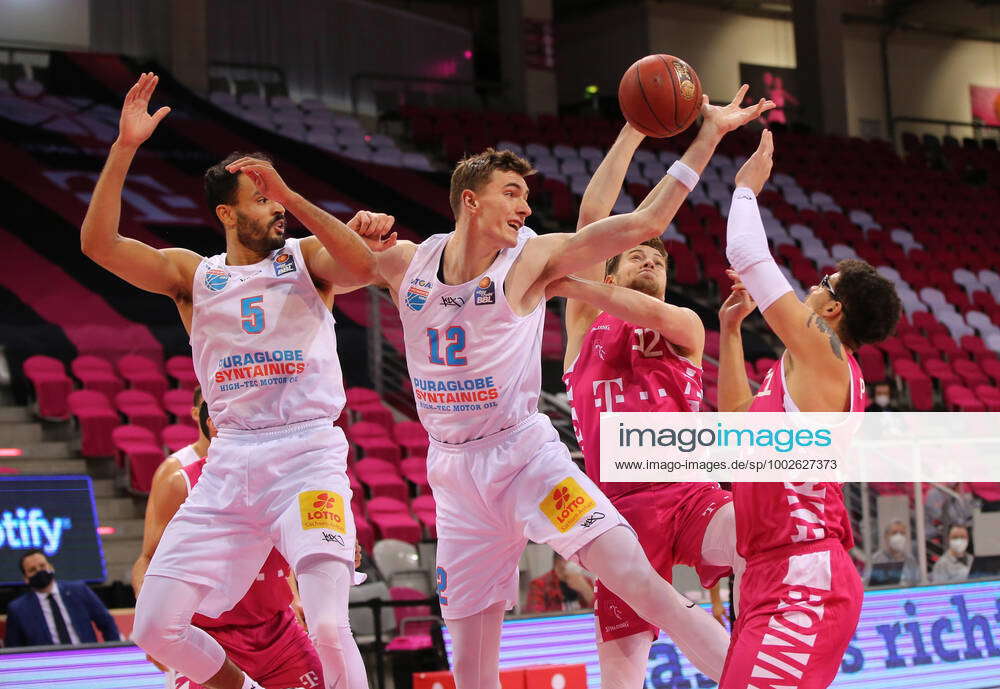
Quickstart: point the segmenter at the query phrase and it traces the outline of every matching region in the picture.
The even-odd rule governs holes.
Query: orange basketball
[[[702,99],[702,88],[696,72],[685,61],[670,55],[648,55],[632,64],[622,77],[618,94],[620,107],[625,118],[632,126],[647,136],[658,138],[670,137],[680,133],[692,124],[700,111]]]

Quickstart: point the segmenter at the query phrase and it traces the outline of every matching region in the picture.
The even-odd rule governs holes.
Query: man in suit
[[[85,584],[78,582],[55,582],[53,568],[42,551],[32,550],[21,557],[20,564],[25,581],[32,590],[11,602],[8,607],[5,643],[6,647],[59,644],[72,645],[97,641],[91,621],[101,630],[105,641],[118,641],[119,635],[115,621],[96,595]]]

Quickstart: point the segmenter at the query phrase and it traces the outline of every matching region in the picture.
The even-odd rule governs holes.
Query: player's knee
[[[156,614],[147,607],[142,606],[140,601],[136,606],[134,622],[131,638],[135,643],[153,657],[161,657],[163,651],[179,640],[181,636],[179,629],[173,628],[166,620],[164,616]]]
[[[341,628],[342,625],[335,620],[331,619],[324,619],[310,625],[310,635],[314,645],[321,654],[326,650],[339,654],[343,653],[343,648]]]

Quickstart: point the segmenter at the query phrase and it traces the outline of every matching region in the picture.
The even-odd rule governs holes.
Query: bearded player
[[[554,289],[574,296],[566,304],[567,347],[564,374],[575,430],[584,456],[587,475],[596,482],[635,531],[646,555],[660,576],[671,582],[674,564],[694,566],[705,588],[713,588],[720,578],[742,570],[743,561],[735,552],[735,527],[730,493],[715,483],[605,483],[600,481],[600,416],[602,412],[698,412],[703,394],[701,363],[705,338],[705,328],[695,312],[665,302],[668,257],[662,241],[656,237],[575,275],[590,281],[563,280]],[[603,689],[637,689],[645,684],[650,648],[658,635],[658,627],[646,621],[598,579],[594,606]],[[581,203],[578,229],[609,215],[621,188],[631,158],[644,137],[627,123],[590,181]]]
[[[758,149],[736,175],[736,187],[728,220],[726,253],[732,267],[733,291],[720,310],[721,336],[719,411],[862,412],[865,408],[864,379],[853,354],[863,344],[880,342],[892,333],[900,316],[900,301],[892,284],[864,261],[841,260],[836,271],[811,288],[804,302],[798,299],[770,253],[756,198],[771,172],[772,133],[764,131]],[[719,689],[821,689],[833,683],[860,616],[863,594],[862,583],[847,551],[853,546],[853,533],[839,483],[733,483],[738,552],[748,561],[740,592],[740,610]],[[766,375],[755,397],[751,392],[744,366],[740,323],[756,307],[787,349]]]
[[[119,132],[93,193],[81,233],[81,248],[88,257],[134,286],[172,298],[190,335],[195,369],[218,434],[209,447],[209,460],[199,481],[165,530],[146,572],[136,606],[134,640],[152,656],[209,689],[250,689],[260,686],[236,665],[213,637],[190,623],[195,612],[214,617],[232,608],[246,593],[275,547],[296,573],[304,611],[328,688],[366,688],[367,677],[349,625],[347,606],[352,577],[356,534],[350,505],[351,493],[346,472],[347,440],[333,424],[346,402],[331,308],[335,294],[369,283],[376,263],[371,251],[352,229],[293,191],[264,157],[233,155],[205,171],[205,190],[210,212],[225,230],[226,253],[206,258],[183,248],[157,249],[119,234],[122,190],[129,167],[140,146],[170,111],[164,107],[151,116],[147,109],[158,80],[154,74],[143,74],[125,97]],[[285,238],[285,211],[293,213],[313,235],[303,240]],[[391,217],[359,216],[353,222],[391,224]]]
[[[527,541],[542,542],[591,571],[642,614],[670,632],[680,649],[708,676],[719,677],[728,640],[725,631],[703,611],[695,608],[651,567],[633,531],[594,483],[575,465],[547,417],[537,411],[541,384],[541,343],[546,299],[554,282],[659,235],[696,181],[724,134],[759,116],[764,104],[741,110],[742,93],[724,108],[703,104],[704,124],[688,150],[635,212],[596,221],[580,232],[537,235],[524,224],[531,212],[525,176],[533,172],[529,163],[510,152],[489,150],[461,161],[452,174],[450,200],[457,221],[454,232],[434,235],[419,245],[407,242],[384,246],[377,256],[378,284],[388,287],[398,306],[403,326],[407,363],[420,419],[429,432],[428,479],[436,499],[438,596],[454,643],[454,672],[458,689],[498,689],[500,634],[504,611],[517,601],[517,562]],[[709,624],[691,622],[702,616]]]

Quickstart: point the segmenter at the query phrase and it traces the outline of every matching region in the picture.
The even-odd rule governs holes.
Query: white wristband
[[[699,175],[691,168],[679,160],[677,160],[668,169],[667,174],[673,177],[690,191],[693,191],[699,180]]]

